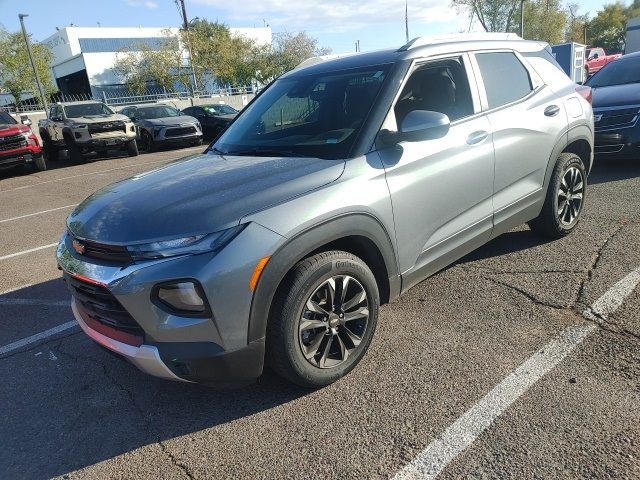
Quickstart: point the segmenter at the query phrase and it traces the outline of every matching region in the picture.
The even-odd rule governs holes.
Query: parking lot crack
[[[630,223],[626,220],[622,220],[624,221],[611,233],[597,250],[593,257],[591,264],[586,273],[580,285],[575,303],[577,305],[581,304],[584,305],[588,305],[586,298],[586,290],[587,286],[592,279],[595,271],[597,268],[602,258],[603,253],[612,240]]]
[[[187,478],[191,479],[195,478],[187,465],[178,460],[173,453],[169,450],[164,442],[160,441],[159,440],[158,444],[163,452],[165,453],[175,467],[179,469]]]
[[[612,320],[612,317],[606,317],[595,312],[590,308],[583,312],[582,316],[587,320],[593,323],[601,329],[615,335],[621,335],[628,339],[636,340],[636,341],[640,340],[640,334],[634,332],[621,326],[618,322]]]
[[[487,280],[504,287],[514,291],[525,297],[532,302],[537,305],[558,310],[565,310],[569,307],[566,306],[547,302],[530,293],[525,290],[498,279],[490,277],[483,277]]]

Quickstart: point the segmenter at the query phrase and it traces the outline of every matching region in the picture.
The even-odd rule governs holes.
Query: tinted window
[[[178,110],[172,107],[164,106],[154,106],[152,107],[138,108],[136,112],[135,116],[140,119],[152,119],[181,116],[181,114]]]
[[[446,114],[452,121],[474,114],[473,104],[466,72],[461,60],[457,58],[429,63],[420,67],[412,73],[403,90],[395,107],[396,121],[400,124],[408,112],[416,110],[425,110],[438,112]]]
[[[497,52],[495,53],[486,53],[476,54],[482,77],[484,82],[489,108],[495,108],[513,102],[522,98],[529,94],[532,90],[531,81],[527,70],[513,53],[507,52]]]
[[[347,156],[378,95],[387,75],[388,65],[380,65],[351,70],[306,75],[302,74],[287,76],[274,82],[242,112],[215,144],[216,149],[229,154],[279,156],[303,156],[338,159]]]
[[[88,103],[82,104],[68,105],[64,107],[66,114],[67,118],[76,118],[84,116],[101,115],[109,115],[113,114],[113,111],[103,103]]]
[[[15,124],[17,123],[13,117],[9,114],[7,112],[1,111],[0,112],[0,124]]]
[[[587,81],[586,84],[591,87],[601,87],[626,84],[640,83],[640,56],[623,57],[608,64]]]

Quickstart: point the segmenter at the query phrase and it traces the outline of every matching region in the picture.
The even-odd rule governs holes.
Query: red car
[[[29,125],[19,123],[8,113],[4,111],[0,111],[0,169],[22,165],[31,165],[37,171],[41,171],[46,170],[46,161],[43,155],[43,149],[38,139],[31,129]]]
[[[607,55],[603,48],[595,47],[587,49],[587,53],[586,72],[587,78],[595,73],[601,69],[606,65],[611,62],[621,57],[621,54]]]

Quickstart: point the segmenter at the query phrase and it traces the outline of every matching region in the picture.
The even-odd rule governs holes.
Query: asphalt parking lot
[[[439,473],[441,478],[640,478],[640,289],[634,289],[640,279],[640,162],[597,163],[592,173],[584,217],[575,234],[551,243],[532,235],[526,226],[513,230],[412,289],[406,296],[382,308],[374,343],[362,363],[344,379],[319,391],[295,388],[268,371],[256,384],[229,392],[150,378],[91,342],[77,327],[72,327],[68,295],[55,264],[54,249],[72,207],[100,187],[200,151],[201,147],[129,157],[116,157],[74,166],[63,160],[47,172],[25,175],[10,171],[0,172],[0,375],[1,379],[0,478],[390,478],[430,477]]]

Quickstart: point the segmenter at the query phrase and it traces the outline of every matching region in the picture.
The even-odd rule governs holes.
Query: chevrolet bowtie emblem
[[[72,242],[73,247],[76,252],[81,255],[83,255],[84,254],[86,249],[85,245],[80,242],[79,241],[74,239]]]

